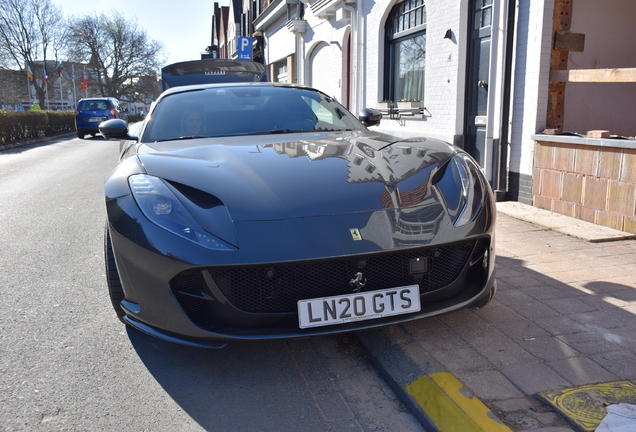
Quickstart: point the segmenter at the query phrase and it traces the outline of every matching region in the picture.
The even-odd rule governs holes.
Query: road
[[[102,189],[103,179],[116,162],[118,142],[98,139],[65,139],[0,152],[0,306],[0,431],[54,431],[58,430],[125,431],[327,431],[422,431],[421,427],[374,370],[352,337],[345,336],[232,344],[221,350],[196,349],[165,343],[123,326],[117,319],[108,299],[103,261],[103,232],[105,216]]]

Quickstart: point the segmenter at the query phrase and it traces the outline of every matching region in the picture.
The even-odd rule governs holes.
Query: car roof
[[[91,98],[83,98],[78,101],[79,102],[83,101],[100,100],[117,100],[116,98],[112,97],[93,97]]]
[[[247,87],[253,87],[270,88],[274,87],[287,88],[295,88],[315,91],[320,93],[320,91],[314,88],[304,85],[290,83],[270,82],[234,82],[230,83],[224,83],[202,84],[191,85],[175,87],[165,90],[162,94],[160,98],[172,94],[212,88],[224,88]]]

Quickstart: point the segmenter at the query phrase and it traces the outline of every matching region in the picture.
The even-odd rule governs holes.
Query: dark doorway
[[[466,87],[465,124],[464,129],[465,141],[465,148],[475,159],[481,167],[485,167],[486,145],[486,133],[490,59],[493,0],[470,0],[470,4],[468,65]]]

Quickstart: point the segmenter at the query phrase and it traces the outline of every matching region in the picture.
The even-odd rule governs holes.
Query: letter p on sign
[[[252,60],[252,37],[247,37],[239,36],[238,39],[238,59],[243,60]]]

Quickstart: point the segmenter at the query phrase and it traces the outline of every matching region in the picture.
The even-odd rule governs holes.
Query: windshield
[[[78,111],[104,111],[108,109],[108,105],[107,101],[101,100],[85,100],[79,102],[78,107]]]
[[[191,138],[300,132],[361,130],[365,127],[343,107],[330,97],[312,90],[286,87],[250,86],[231,86],[187,91],[166,96],[157,103],[142,138],[142,142],[151,142]]]

